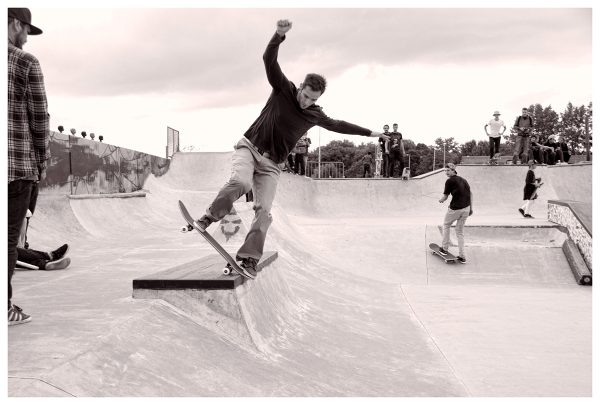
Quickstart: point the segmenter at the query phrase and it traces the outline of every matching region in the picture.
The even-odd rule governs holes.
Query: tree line
[[[529,112],[534,122],[532,134],[538,135],[541,143],[545,142],[550,135],[561,135],[568,146],[571,155],[578,155],[586,153],[588,138],[586,131],[586,120],[590,148],[592,137],[592,103],[575,107],[570,101],[563,112],[557,113],[549,104],[546,108],[539,104],[533,104],[528,107]],[[444,150],[446,162],[460,163],[463,156],[487,156],[489,152],[489,142],[483,131],[483,126],[487,123],[482,121],[480,138],[485,137],[486,139],[473,139],[462,144],[458,143],[453,137],[435,139],[434,145],[427,145],[423,143],[416,143],[408,138],[403,139],[405,150],[405,164],[408,168],[410,155],[411,176],[416,176],[442,167]],[[321,147],[321,162],[343,162],[345,178],[363,177],[363,167],[362,158],[370,151],[375,158],[377,143],[362,143],[357,146],[351,141],[332,141],[326,145]],[[511,156],[515,142],[516,132],[513,127],[514,120],[503,120],[507,128],[500,149],[500,154]],[[308,153],[308,160],[314,162],[318,161],[318,147]],[[314,170],[312,176],[317,177],[318,173]]]

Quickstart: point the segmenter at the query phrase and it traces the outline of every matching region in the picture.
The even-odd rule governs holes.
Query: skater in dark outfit
[[[393,131],[389,134],[390,136],[389,149],[390,147],[389,164],[389,178],[396,177],[401,177],[404,169],[404,155],[405,153],[402,134],[398,130],[398,124],[394,123],[393,126]],[[395,172],[395,168],[396,162],[399,162],[398,176],[396,176]]]
[[[286,39],[286,33],[293,27],[289,20],[279,20],[277,24],[276,32],[269,42],[263,56],[267,78],[272,88],[271,94],[259,116],[236,145],[232,161],[232,173],[230,178],[207,209],[206,214],[196,222],[201,229],[205,229],[212,223],[220,220],[232,210],[233,202],[253,188],[255,216],[244,243],[237,252],[236,258],[250,275],[256,275],[256,264],[262,256],[267,232],[272,220],[270,213],[281,171],[281,165],[302,135],[315,125],[334,132],[372,137],[383,137],[387,140],[389,136],[340,120],[335,120],[327,116],[315,103],[326,89],[326,79],[318,74],[309,73],[298,87],[287,78],[282,71],[277,59],[280,44]]]
[[[28,8],[8,8],[8,83],[8,116],[7,129],[8,175],[8,239],[7,247],[8,285],[8,326],[30,322],[32,317],[24,312],[20,307],[12,303],[12,278],[17,260],[17,248],[19,233],[29,205],[34,183],[44,179],[47,161],[50,157],[49,141],[50,137],[48,107],[43,75],[39,60],[33,55],[24,51],[23,46],[28,40],[28,35],[42,35],[42,30],[32,24],[32,15]]]
[[[467,218],[473,214],[473,197],[468,182],[463,178],[457,175],[456,167],[453,163],[448,163],[446,169],[446,174],[448,178],[446,181],[443,195],[439,202],[444,203],[451,193],[452,199],[444,218],[443,229],[443,238],[442,245],[438,252],[444,256],[447,256],[450,240],[450,227],[456,221],[456,226],[455,230],[458,242],[459,252],[457,259],[460,263],[466,263],[466,258],[464,248],[464,236],[463,229]]]
[[[525,183],[524,191],[524,195],[523,199],[525,202],[522,207],[517,210],[525,217],[528,218],[534,218],[530,213],[534,203],[535,199],[537,199],[537,190],[541,185],[541,178],[536,178],[535,173],[536,166],[534,161],[530,159],[529,164],[529,169],[526,176]]]

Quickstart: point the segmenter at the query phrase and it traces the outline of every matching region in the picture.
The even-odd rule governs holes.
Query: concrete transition
[[[67,270],[51,272],[23,271],[13,277],[14,302],[34,317],[31,323],[8,328],[8,395],[13,397],[68,396],[301,396],[420,397],[503,396],[584,397],[592,395],[592,292],[573,275],[591,270],[591,258],[586,258],[591,239],[591,164],[537,168],[545,183],[533,211],[534,220],[523,218],[517,210],[522,203],[526,166],[458,166],[458,173],[470,182],[474,195],[474,212],[465,231],[467,264],[448,264],[428,252],[428,243],[441,241],[441,223],[448,203],[438,203],[446,178],[442,170],[407,181],[392,179],[341,179],[315,180],[287,174],[281,176],[261,270],[255,280],[244,281],[220,274],[224,262],[198,234],[180,232],[182,224],[176,200],[182,200],[199,217],[230,174],[230,153],[178,153],[164,175],[148,177],[141,192],[122,198],[68,198],[55,192],[42,194],[30,225],[29,240],[33,248],[47,251],[69,242],[72,264]],[[208,230],[233,254],[242,242],[253,218],[252,204],[241,199],[226,219]],[[454,233],[450,251],[457,252]]]

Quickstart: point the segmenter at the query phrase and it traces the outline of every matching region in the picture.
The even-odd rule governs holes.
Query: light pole
[[[443,167],[445,167],[445,155],[446,143],[444,140],[443,147]]]
[[[321,130],[319,126],[318,130],[319,136],[319,141],[318,158],[318,178],[321,178]]]
[[[68,138],[69,158],[69,177],[70,191],[70,195],[73,195],[73,183],[72,162],[72,150],[71,137],[69,134]],[[76,133],[76,128],[71,128],[70,131],[73,137]]]
[[[590,146],[589,137],[590,139],[589,132],[589,117],[590,117],[592,113],[591,107],[585,115],[585,122],[586,142],[586,161],[590,161]]]

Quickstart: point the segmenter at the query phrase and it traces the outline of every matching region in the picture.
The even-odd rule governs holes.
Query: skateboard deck
[[[446,263],[452,262],[456,262],[458,258],[450,253],[449,253],[445,256],[441,254],[439,250],[440,248],[441,247],[434,243],[429,243],[429,247],[431,250],[432,254],[436,255],[443,259]]]
[[[252,279],[256,278],[240,267],[237,263],[225,249],[207,232],[198,227],[193,218],[183,203],[180,201],[178,202],[181,213],[188,225],[186,230],[190,230],[194,229],[200,233],[209,243],[223,258],[227,263],[226,267],[223,269],[223,273],[227,275],[232,273],[232,271],[248,279]]]

